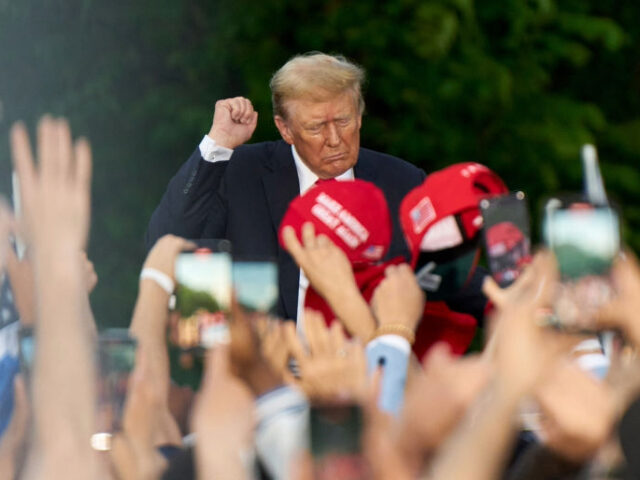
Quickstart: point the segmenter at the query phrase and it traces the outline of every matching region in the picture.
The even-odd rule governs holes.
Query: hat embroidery
[[[436,217],[436,212],[429,197],[424,197],[410,212],[409,214],[413,224],[414,233],[418,234],[426,228]]]
[[[311,213],[326,225],[350,247],[355,249],[369,238],[370,234],[368,230],[347,210],[336,200],[324,192],[321,192],[316,198],[316,202],[311,209]]]

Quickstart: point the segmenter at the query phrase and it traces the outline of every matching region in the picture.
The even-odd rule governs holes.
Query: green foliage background
[[[103,325],[126,326],[137,290],[137,274],[145,253],[142,240],[149,217],[168,181],[209,128],[215,99],[238,95],[249,96],[261,115],[254,142],[278,136],[272,123],[268,85],[269,75],[293,54],[313,50],[344,54],[368,69],[367,110],[362,132],[363,145],[398,155],[430,171],[457,161],[476,160],[496,170],[511,188],[527,191],[536,224],[540,198],[551,193],[581,189],[580,144],[591,141],[599,147],[606,186],[621,206],[625,221],[625,240],[636,251],[640,250],[640,134],[639,31],[640,3],[621,0],[441,0],[342,1],[156,0],[0,0],[0,191],[10,194],[7,132],[12,122],[22,118],[32,127],[44,111],[71,118],[73,131],[90,137],[94,149],[93,220],[90,253],[101,279],[92,300],[98,321]]]

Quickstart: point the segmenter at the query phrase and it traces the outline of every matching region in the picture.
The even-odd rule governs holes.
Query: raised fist
[[[218,145],[232,149],[244,143],[250,139],[256,127],[257,123],[258,114],[253,108],[251,101],[243,97],[237,97],[233,98],[220,100],[216,102],[212,126],[208,136],[215,140]]]

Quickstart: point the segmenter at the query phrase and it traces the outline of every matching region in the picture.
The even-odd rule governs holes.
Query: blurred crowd
[[[2,270],[2,433],[0,439],[0,474],[3,478],[234,479],[257,478],[292,479],[526,479],[639,478],[637,445],[640,375],[635,352],[640,343],[640,267],[630,251],[619,254],[608,276],[615,294],[589,316],[589,329],[564,329],[550,322],[561,279],[554,254],[542,248],[522,265],[514,283],[503,289],[478,264],[482,230],[479,202],[509,192],[496,174],[480,164],[464,163],[436,172],[404,199],[399,212],[389,212],[376,187],[362,180],[323,182],[292,202],[280,230],[280,240],[311,282],[303,318],[296,323],[270,315],[246,311],[234,301],[228,318],[229,338],[205,351],[203,379],[197,393],[172,382],[170,375],[167,334],[176,255],[195,246],[186,239],[167,234],[154,245],[144,263],[129,333],[137,346],[121,418],[99,436],[99,370],[96,358],[97,333],[87,297],[98,280],[85,253],[90,223],[91,150],[86,139],[73,140],[67,121],[46,116],[38,124],[36,156],[24,126],[16,123],[11,132],[12,156],[20,184],[21,217],[15,218],[7,204],[0,205],[0,266]],[[388,248],[391,218],[398,214],[413,259],[365,262],[373,247]],[[456,271],[463,281],[433,288],[435,269],[471,254],[472,261]],[[25,371],[12,342],[29,326],[35,338],[32,367]],[[348,212],[347,233],[327,228],[327,217],[337,205]],[[458,242],[442,226],[445,218],[453,218]],[[15,238],[23,239],[27,252],[17,256]]]

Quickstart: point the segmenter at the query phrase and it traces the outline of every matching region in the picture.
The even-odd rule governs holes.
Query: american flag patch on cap
[[[424,230],[436,217],[436,212],[429,197],[424,197],[409,213],[413,225],[414,233],[418,234]]]

